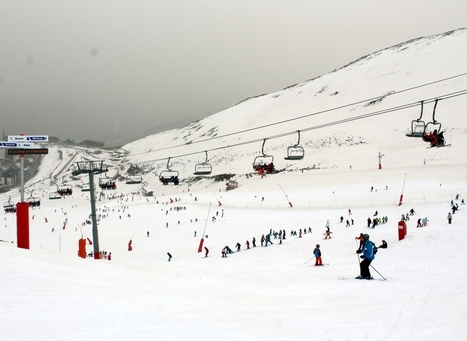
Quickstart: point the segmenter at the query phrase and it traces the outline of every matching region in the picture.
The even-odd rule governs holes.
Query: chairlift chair
[[[58,192],[61,196],[65,196],[72,195],[72,186],[70,185],[63,184],[58,186],[57,187],[57,194]]]
[[[412,121],[411,126],[411,131],[405,135],[408,137],[422,137],[425,130],[425,125],[426,127],[425,121],[421,120],[423,115],[423,107],[424,101],[421,101],[421,108],[420,117],[417,119]]]
[[[50,192],[49,194],[49,198],[50,200],[61,199],[62,197],[62,195],[60,193],[56,192]]]
[[[196,164],[195,167],[194,175],[210,175],[212,172],[212,166],[209,162],[208,164],[208,158],[207,151],[205,151],[206,155],[205,161],[201,163]]]
[[[115,180],[106,176],[105,177],[99,178],[99,187],[104,190],[113,190],[117,189]]]
[[[169,166],[170,160],[170,158],[168,158],[167,165],[167,169],[161,171],[159,175],[159,179],[162,184],[165,185],[169,185],[167,184],[172,183],[175,185],[179,185],[179,180],[178,175],[179,177],[179,172],[175,170],[171,170]]]
[[[435,129],[438,133],[441,132],[441,123],[436,121],[435,116],[436,109],[438,101],[436,98],[433,110],[432,119],[432,121],[427,123],[425,126],[424,130],[423,135],[430,134],[428,133],[434,132]],[[427,141],[424,139],[426,142],[430,142],[428,141]]]
[[[253,169],[259,173],[261,172],[272,173],[274,172],[274,156],[265,154],[264,150],[264,146],[266,141],[264,138],[261,151],[262,155],[255,157],[253,164]]]
[[[40,198],[38,197],[33,197],[31,192],[31,196],[27,199],[28,206],[31,207],[40,207]]]
[[[141,175],[133,175],[128,177],[125,183],[128,184],[138,184],[142,183],[143,180]]]
[[[6,213],[16,213],[16,207],[11,201],[11,196],[8,201],[3,204],[5,214]]]
[[[425,126],[424,131],[422,137],[423,141],[431,143],[432,146],[436,146],[440,147],[445,146],[444,138],[443,133],[441,130],[441,123],[436,121],[435,116],[436,109],[438,101],[438,99],[436,99],[434,104],[432,121],[427,123]],[[436,143],[433,143],[431,134],[434,134],[432,133],[436,133],[437,137],[437,139]]]
[[[226,191],[232,190],[237,188],[238,186],[238,182],[233,180],[229,180],[226,184]]]
[[[300,130],[297,131],[298,135],[298,139],[297,144],[288,147],[287,150],[287,156],[283,159],[288,160],[302,160],[304,157],[305,152],[303,147],[301,146],[300,145]]]
[[[81,190],[83,192],[89,192],[90,190],[90,185],[88,184],[83,184]]]

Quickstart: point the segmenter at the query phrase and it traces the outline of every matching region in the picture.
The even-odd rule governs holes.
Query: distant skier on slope
[[[323,265],[322,262],[320,247],[319,243],[318,245],[317,243],[313,253],[316,259],[315,262],[315,266],[321,266]]]
[[[324,240],[325,239],[331,239],[331,236],[332,232],[330,230],[330,226],[326,226],[326,230],[324,234],[325,236]]]

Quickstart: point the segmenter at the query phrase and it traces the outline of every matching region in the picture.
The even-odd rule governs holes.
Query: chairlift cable
[[[381,99],[382,95],[368,99],[362,100],[348,104],[320,111],[289,119],[281,121],[275,122],[261,126],[251,128],[240,131],[234,132],[228,134],[217,136],[202,140],[192,141],[191,144],[195,144],[213,140],[227,137],[243,133],[257,130],[301,119],[310,117],[353,106],[360,104],[369,102]],[[390,95],[394,95],[399,94],[410,91],[420,88],[435,84],[460,77],[466,76],[467,72],[463,73],[430,82],[411,87],[397,91],[391,92]],[[154,152],[166,150],[184,146],[186,144],[180,144],[182,145],[171,146],[163,148],[153,151]],[[465,90],[461,90],[460,92],[467,91]]]
[[[306,128],[302,128],[300,132],[315,130],[364,119],[390,113],[415,107],[419,105],[421,101],[418,101],[402,105],[352,117],[342,119]],[[295,134],[297,130],[293,131],[269,136],[266,138],[263,137],[255,139],[217,147],[209,149],[208,151],[215,151],[263,141],[263,144],[266,139],[274,139]],[[465,89],[424,100],[425,104],[466,95],[467,95],[467,89]],[[289,120],[273,123],[266,125],[211,138],[210,140],[226,137],[272,126],[294,120],[299,118],[295,118]],[[345,107],[351,105],[346,105],[333,109],[329,109],[305,116],[299,117],[302,118],[331,111],[336,109]],[[200,153],[202,151],[196,151],[177,155],[171,157],[184,157]],[[134,163],[136,164],[161,161],[167,159],[165,158],[159,158]],[[178,145],[151,151],[153,152],[157,152],[183,146],[185,145]],[[209,140],[193,141],[191,144],[205,142]],[[142,153],[136,153],[132,155],[147,154],[147,152]],[[368,101],[361,101],[355,103],[362,103]]]

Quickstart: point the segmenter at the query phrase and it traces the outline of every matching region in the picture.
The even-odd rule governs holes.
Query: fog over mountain
[[[158,131],[179,127],[229,108],[247,98],[280,90],[290,85],[323,75],[357,58],[413,38],[432,35],[465,26],[465,2],[457,0],[421,2],[396,0],[388,4],[360,2],[348,3],[313,3],[303,0],[286,3],[280,1],[232,2],[226,1],[214,2],[205,0],[189,3],[155,1],[129,2],[125,0],[79,1],[66,2],[55,0],[40,2],[32,0],[18,1],[2,0],[0,4],[0,32],[7,32],[0,37],[0,119],[6,134],[45,134],[79,142],[87,139],[105,141],[107,145],[120,145]]]

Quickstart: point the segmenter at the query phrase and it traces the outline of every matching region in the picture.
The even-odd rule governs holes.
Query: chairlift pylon
[[[287,148],[287,156],[283,158],[286,160],[301,160],[303,159],[305,154],[304,149],[300,144],[300,130],[297,131],[298,135],[298,140],[296,144]]]
[[[420,101],[421,106],[420,117],[417,119],[412,121],[411,126],[411,131],[405,135],[408,137],[422,137],[425,131],[425,127],[426,125],[424,121],[422,120],[424,105],[424,101]]]
[[[194,175],[210,175],[212,172],[212,166],[209,162],[208,164],[208,158],[207,151],[205,151],[205,161],[201,163],[196,164],[195,167]]]

